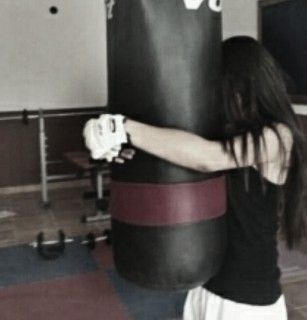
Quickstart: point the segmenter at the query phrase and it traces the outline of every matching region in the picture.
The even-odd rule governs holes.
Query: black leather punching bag
[[[112,113],[120,113],[139,121],[162,127],[180,128],[207,137],[213,137],[218,134],[220,127],[219,109],[220,111],[221,14],[208,4],[219,1],[204,0],[198,10],[188,10],[183,0],[117,0],[113,9],[113,17],[108,24],[109,49],[110,105]],[[225,225],[226,193],[224,177],[217,174],[204,174],[173,165],[138,150],[134,160],[124,165],[114,165],[112,169],[111,198],[110,207],[112,218],[113,251],[117,271],[125,278],[143,287],[168,290],[187,289],[203,284],[218,271],[223,257],[226,242]]]

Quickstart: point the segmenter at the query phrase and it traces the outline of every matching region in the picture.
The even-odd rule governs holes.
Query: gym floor
[[[29,192],[6,194],[0,194],[0,217],[2,212],[9,217],[0,219],[0,247],[29,243],[34,241],[39,232],[43,231],[46,239],[51,239],[57,236],[58,230],[62,229],[67,237],[83,236],[90,232],[100,234],[104,229],[109,227],[109,223],[105,222],[86,224],[80,223],[82,215],[95,215],[95,203],[94,199],[83,199],[83,193],[90,190],[90,187],[84,186],[79,187],[54,189],[49,191],[49,195],[51,206],[47,209],[43,209],[41,205],[41,196],[40,192]]]
[[[9,216],[0,218],[0,247],[8,247],[32,242],[40,231],[44,231],[47,239],[56,237],[59,229],[62,229],[68,237],[84,235],[91,231],[98,235],[105,229],[109,227],[109,222],[89,224],[87,225],[80,223],[80,217],[85,214],[90,215],[95,214],[94,199],[83,199],[83,193],[89,190],[90,186],[80,186],[78,187],[50,190],[50,197],[52,204],[49,209],[42,209],[40,202],[40,192],[29,192],[6,194],[0,194],[0,212],[6,212]],[[307,277],[291,278],[291,281],[282,283],[287,300],[289,312],[289,320],[307,320]],[[305,242],[302,246],[301,251],[307,254],[307,238]]]

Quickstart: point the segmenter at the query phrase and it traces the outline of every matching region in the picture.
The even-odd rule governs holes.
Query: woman
[[[121,143],[125,143],[128,136],[132,145],[137,148],[178,165],[202,172],[224,171],[228,169],[228,208],[227,213],[229,244],[225,260],[220,273],[202,287],[191,290],[186,300],[184,311],[184,319],[215,320],[287,320],[285,300],[280,287],[280,271],[277,264],[277,232],[278,228],[290,249],[299,244],[305,232],[300,196],[303,188],[303,140],[297,119],[292,109],[281,72],[268,52],[256,41],[248,37],[235,37],[223,42],[223,81],[224,111],[226,119],[225,130],[225,139],[221,141],[210,141],[191,133],[173,129],[152,127],[129,119],[124,122],[122,116],[105,115],[95,122],[88,123],[84,131],[87,145],[91,151],[103,157],[121,162],[125,159],[133,157],[133,151],[125,150],[117,158]]]

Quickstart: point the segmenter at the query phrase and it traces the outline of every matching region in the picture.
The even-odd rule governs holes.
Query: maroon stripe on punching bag
[[[111,182],[111,192],[110,207],[113,219],[130,224],[149,226],[161,226],[163,225],[170,226],[174,224],[193,223],[220,217],[226,212],[225,177],[222,176],[214,179],[210,179],[203,182],[172,184],[141,184],[122,182]]]

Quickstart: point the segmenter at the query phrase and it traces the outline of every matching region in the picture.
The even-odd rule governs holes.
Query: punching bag
[[[156,126],[183,129],[208,138],[217,137],[220,130],[221,88],[221,14],[218,0],[201,0],[199,7],[190,11],[185,0],[116,0],[108,24],[109,78],[109,99],[111,112],[123,114],[133,119]],[[135,158],[124,165],[113,165],[112,170],[110,209],[112,220],[113,253],[116,267],[120,275],[140,286],[153,289],[172,290],[189,289],[203,284],[219,270],[225,250],[226,239],[225,222],[226,197],[225,188],[225,178],[218,174],[204,174],[177,166],[137,150]]]

